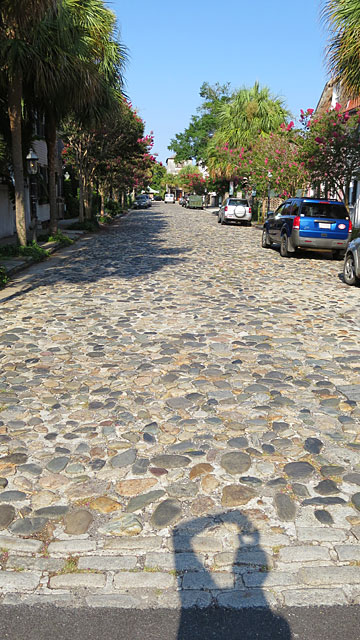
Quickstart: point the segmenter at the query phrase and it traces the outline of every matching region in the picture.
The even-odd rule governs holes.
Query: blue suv
[[[274,243],[280,243],[280,253],[282,257],[288,257],[298,249],[320,249],[332,251],[333,257],[338,258],[344,254],[350,240],[352,225],[348,212],[343,202],[334,200],[307,198],[290,198],[280,205],[275,212],[268,212],[263,228],[262,239],[262,247],[267,248]]]

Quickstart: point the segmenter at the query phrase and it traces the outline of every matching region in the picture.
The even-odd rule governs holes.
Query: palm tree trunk
[[[105,189],[104,185],[100,185],[99,190],[100,197],[101,201],[100,208],[100,215],[103,216],[105,215]]]
[[[50,231],[52,235],[56,233],[58,229],[56,197],[56,145],[57,139],[56,124],[56,120],[52,112],[50,110],[45,116],[45,137],[47,146],[48,166],[48,185],[50,209]]]
[[[25,200],[25,194],[22,147],[22,114],[21,110],[22,88],[22,79],[21,74],[10,80],[8,91],[8,110],[11,134],[12,159],[14,175],[15,189],[16,228],[19,242],[21,246],[26,246],[27,242],[26,227]]]

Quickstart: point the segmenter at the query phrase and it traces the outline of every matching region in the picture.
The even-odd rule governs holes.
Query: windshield
[[[313,218],[319,217],[320,218],[343,219],[348,219],[349,215],[345,206],[341,204],[323,203],[318,203],[303,203],[301,210],[301,215]]]
[[[228,206],[237,206],[241,205],[246,207],[247,206],[248,206],[247,200],[243,199],[230,199],[228,204],[230,205]]]

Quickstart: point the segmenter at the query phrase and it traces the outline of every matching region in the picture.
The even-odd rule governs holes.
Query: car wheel
[[[352,286],[359,284],[360,280],[356,275],[355,265],[354,258],[352,253],[348,253],[345,259],[343,271],[343,275],[345,283]]]
[[[281,235],[280,250],[280,255],[283,257],[289,257],[288,244],[288,238],[285,232]]]
[[[269,237],[268,233],[266,229],[263,229],[262,237],[262,241],[261,243],[263,248],[271,248],[269,247],[273,244],[272,243]]]

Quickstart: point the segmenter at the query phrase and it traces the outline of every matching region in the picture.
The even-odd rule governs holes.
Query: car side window
[[[293,202],[291,214],[295,216],[298,216],[299,214],[299,205],[297,201]]]
[[[292,202],[288,202],[286,203],[285,203],[281,214],[282,216],[291,215],[292,211]]]
[[[285,207],[285,204],[281,204],[275,212],[275,216],[273,216],[277,218],[280,217],[282,215]]]

